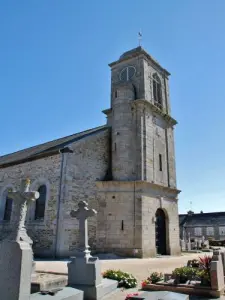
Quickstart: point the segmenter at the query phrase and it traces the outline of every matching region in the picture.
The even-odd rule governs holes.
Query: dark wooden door
[[[155,225],[156,241],[156,250],[158,254],[165,255],[166,253],[166,219],[164,211],[162,209],[158,209],[156,212],[156,221]]]

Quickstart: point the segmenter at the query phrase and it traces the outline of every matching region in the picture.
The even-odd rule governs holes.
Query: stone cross
[[[87,202],[84,201],[80,201],[78,204],[78,210],[74,211],[74,210],[70,212],[71,217],[78,219],[79,223],[79,248],[80,254],[84,256],[85,257],[89,257],[90,255],[89,247],[88,242],[88,229],[87,218],[90,217],[94,216],[98,213],[93,209],[88,209],[88,205]]]
[[[39,198],[39,192],[29,191],[30,187],[30,181],[31,180],[27,179],[26,180],[22,180],[20,191],[9,191],[8,195],[13,201],[15,209],[15,221],[12,232],[8,238],[9,240],[24,241],[30,244],[32,244],[32,240],[28,237],[25,226],[25,222],[27,211],[27,206],[30,202],[34,201]]]
[[[9,191],[8,194],[13,201],[15,213],[12,233],[0,242],[0,283],[1,299],[16,300],[29,300],[30,298],[31,281],[33,261],[32,240],[28,237],[25,226],[25,222],[27,210],[27,206],[30,202],[35,200],[39,197],[39,193],[30,191],[30,179],[22,180],[21,186],[19,191]]]

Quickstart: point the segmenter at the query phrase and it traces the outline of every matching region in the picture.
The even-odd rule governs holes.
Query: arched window
[[[6,221],[10,221],[12,212],[12,208],[13,200],[7,196],[6,195],[6,199],[4,212],[4,216],[3,220]]]
[[[153,77],[153,90],[154,106],[155,104],[158,108],[162,109],[162,98],[161,83],[160,79],[157,74],[154,74]]]
[[[45,185],[41,185],[38,190],[38,191],[40,195],[38,199],[36,200],[35,215],[35,220],[42,219],[44,218],[45,211],[46,197],[47,189]]]

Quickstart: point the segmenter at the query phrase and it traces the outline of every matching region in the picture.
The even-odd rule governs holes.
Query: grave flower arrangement
[[[172,278],[175,279],[175,283],[186,283],[187,281],[196,280],[200,280],[202,285],[207,286],[209,286],[211,282],[210,277],[210,266],[212,258],[213,257],[205,255],[204,257],[200,257],[198,258],[200,259],[196,260],[189,261],[187,266],[183,267],[177,268],[172,272]]]
[[[199,271],[197,272],[197,276],[200,278],[202,286],[203,285],[210,286],[211,282],[210,273],[210,267],[212,259],[212,257],[210,256],[205,255],[205,256],[201,258],[200,256],[199,261]]]
[[[188,280],[190,281],[194,279],[195,279],[197,272],[198,269],[196,268],[194,268],[186,266],[184,267],[180,267],[175,269],[172,273],[172,277],[175,281],[175,283],[180,284],[178,283],[182,284],[186,283]]]
[[[188,261],[187,266],[176,268],[173,270],[172,274],[171,279],[175,279],[173,284],[194,284],[194,282],[198,282],[201,281],[201,285],[204,286],[210,286],[211,284],[210,272],[210,268],[212,257],[210,256],[205,255],[204,257],[199,257],[198,261],[196,259]],[[163,276],[162,273],[154,272],[152,273],[151,273],[149,277],[143,281],[142,282],[142,288],[144,289],[147,285],[156,284],[158,282],[163,280]]]
[[[133,288],[137,286],[137,279],[132,275],[128,273],[124,272],[123,272],[120,270],[114,270],[110,269],[108,270],[107,270],[102,274],[103,278],[106,278],[118,281],[118,287],[129,288]]]
[[[158,282],[163,280],[163,274],[158,272],[154,272],[152,273],[151,273],[149,277],[146,280],[142,281],[142,288],[143,288],[148,284],[154,284]]]

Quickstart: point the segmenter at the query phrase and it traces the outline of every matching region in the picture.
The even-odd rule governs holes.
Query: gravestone
[[[215,250],[214,252],[213,250],[213,255],[210,267],[211,286],[212,290],[215,292],[215,296],[217,296],[221,295],[224,291],[225,284],[224,283],[224,270],[223,266],[222,257],[220,250]]]
[[[220,251],[222,260],[223,267],[224,273],[224,277],[225,275],[225,250],[223,247]]]
[[[197,249],[198,245],[198,241],[195,237],[193,244],[194,243],[193,245],[194,249]]]
[[[209,249],[209,240],[205,240],[204,243],[206,249]]]
[[[9,197],[13,200],[15,216],[13,229],[10,235],[3,240],[0,244],[0,291],[1,295],[0,298],[6,300],[26,300],[30,299],[30,290],[33,259],[33,254],[31,246],[32,242],[27,233],[25,226],[25,222],[27,210],[27,205],[31,202],[36,200],[39,196],[38,192],[29,191],[30,185],[30,180],[22,180],[20,191],[11,191],[8,193]]]
[[[186,245],[187,251],[191,251],[192,250],[191,243],[189,240]]]
[[[186,251],[186,244],[185,240],[181,239],[180,242],[181,247],[181,251]]]
[[[201,249],[202,245],[202,243],[201,239],[197,239],[197,248],[198,250]]]
[[[92,209],[88,209],[88,204],[84,201],[80,201],[78,205],[79,209],[75,211],[71,211],[71,217],[78,219],[79,223],[79,247],[75,253],[75,257],[72,257],[71,261],[68,265],[68,286],[74,287],[83,291],[84,293],[84,299],[99,299],[117,288],[117,281],[107,279],[103,279],[101,275],[101,267],[99,259],[91,256],[88,243],[88,225],[87,220],[88,218],[96,215],[98,213]]]

